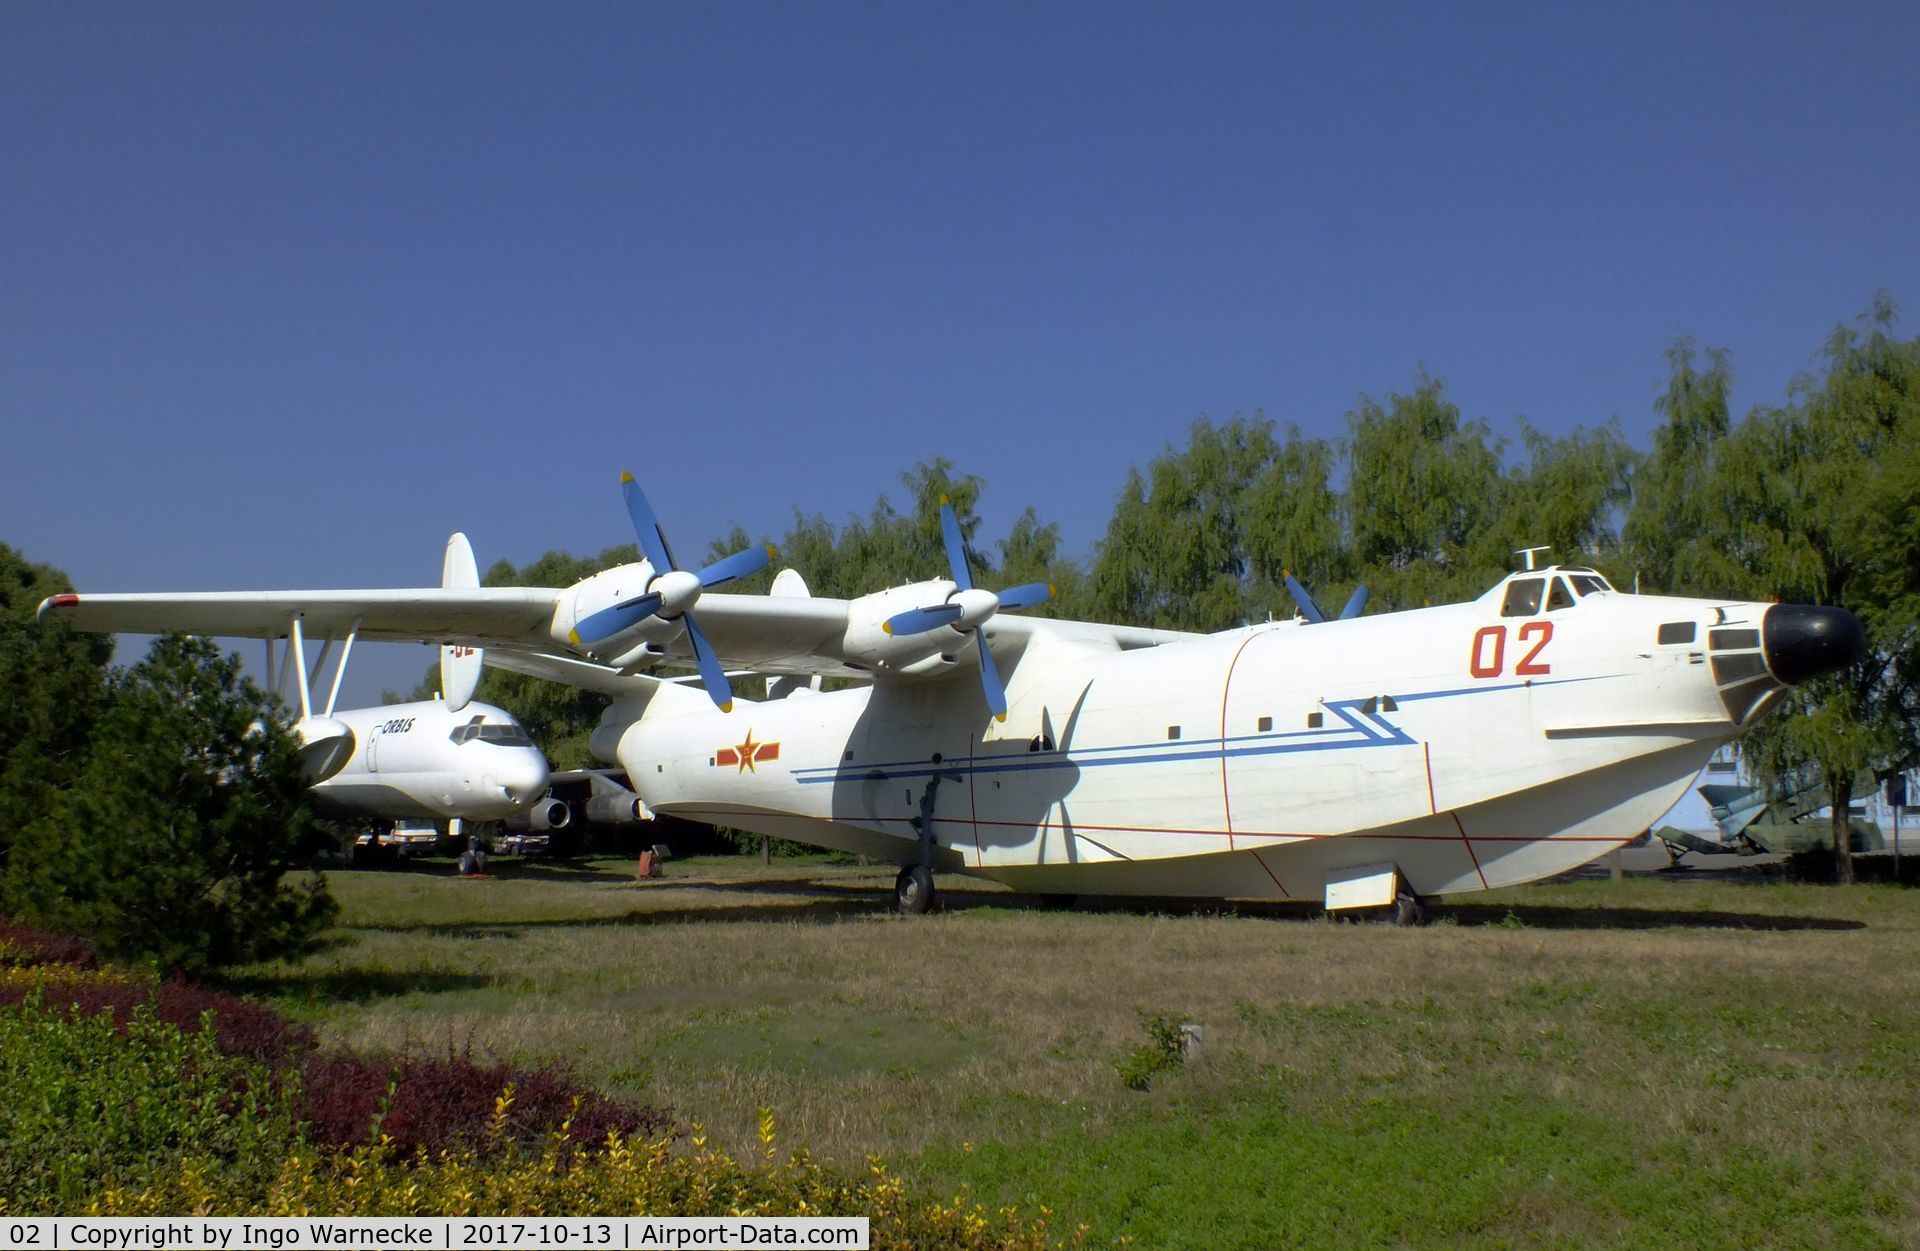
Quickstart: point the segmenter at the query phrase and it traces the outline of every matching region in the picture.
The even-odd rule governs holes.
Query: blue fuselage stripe
[[[968,775],[1092,768],[1148,763],[1173,763],[1376,747],[1415,745],[1417,741],[1378,712],[1359,712],[1369,697],[1324,702],[1323,706],[1337,715],[1344,724],[1324,729],[1183,742],[1141,743],[1075,750],[1071,753],[1048,751],[966,760],[920,760],[865,764],[841,764],[792,770],[792,776],[801,784],[863,782],[930,777],[937,773]],[[1619,674],[1595,677],[1509,683],[1389,696],[1396,703],[1479,695],[1524,688],[1600,680]]]

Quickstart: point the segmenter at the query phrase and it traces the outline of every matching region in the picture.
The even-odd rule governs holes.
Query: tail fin
[[[450,710],[459,711],[472,700],[482,674],[482,651],[477,647],[442,645],[440,659],[442,692]],[[447,541],[443,565],[442,588],[447,589],[471,589],[479,586],[476,562],[469,542],[464,534],[456,532]]]

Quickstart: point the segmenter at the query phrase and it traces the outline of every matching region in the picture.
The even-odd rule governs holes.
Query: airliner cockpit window
[[[1510,584],[1501,609],[1503,616],[1530,616],[1539,612],[1543,585],[1541,578],[1515,580]]]
[[[479,727],[477,736],[480,741],[503,746],[532,746],[532,740],[523,728],[516,724],[484,724]]]

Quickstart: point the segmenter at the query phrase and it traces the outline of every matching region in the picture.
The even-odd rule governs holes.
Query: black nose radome
[[[1781,604],[1768,608],[1763,623],[1763,645],[1768,667],[1779,681],[1793,685],[1844,668],[1864,656],[1867,647],[1864,629],[1858,617],[1848,610],[1833,607]]]

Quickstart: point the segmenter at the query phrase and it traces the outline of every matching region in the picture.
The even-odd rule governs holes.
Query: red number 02
[[[1505,626],[1488,626],[1474,634],[1470,655],[1470,672],[1475,678],[1499,677],[1504,670],[1504,656],[1507,634]],[[1517,631],[1517,641],[1523,645],[1530,639],[1537,639],[1515,666],[1515,673],[1524,676],[1536,676],[1550,674],[1550,665],[1538,658],[1552,637],[1553,625],[1551,621],[1540,620],[1524,623]]]
[[[1550,673],[1550,664],[1536,660],[1552,637],[1553,625],[1551,621],[1537,620],[1522,625],[1517,632],[1517,639],[1523,643],[1531,636],[1538,635],[1538,640],[1514,668],[1517,675],[1544,675]]]

